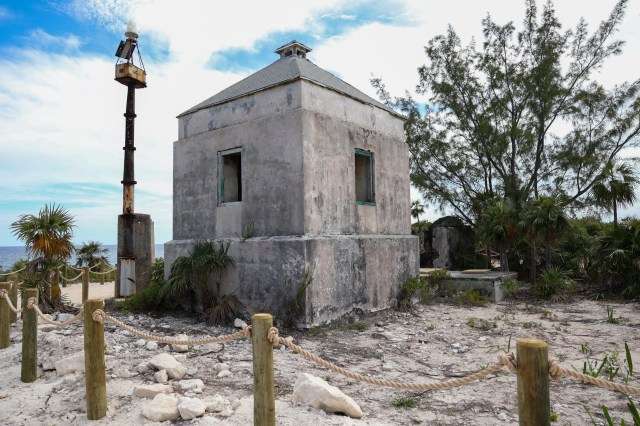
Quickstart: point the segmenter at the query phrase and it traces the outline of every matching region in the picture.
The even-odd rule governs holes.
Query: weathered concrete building
[[[225,275],[223,292],[234,292],[250,310],[266,310],[282,315],[295,301],[298,287],[310,276],[312,282],[301,295],[304,305],[301,323],[313,325],[333,320],[355,309],[368,311],[386,308],[392,304],[403,280],[418,274],[418,240],[410,232],[409,168],[401,116],[308,60],[305,56],[311,49],[295,41],[277,49],[280,59],[179,115],[179,138],[174,144],[174,170],[173,240],[165,244],[166,269],[178,256],[187,254],[197,240],[210,239],[229,241],[235,264]]]

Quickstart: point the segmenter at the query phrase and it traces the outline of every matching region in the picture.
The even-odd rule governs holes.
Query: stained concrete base
[[[296,301],[296,295],[306,273],[311,275],[311,282],[300,301],[304,307],[299,320],[301,325],[314,326],[332,321],[356,309],[369,312],[387,308],[394,305],[401,284],[407,279],[418,274],[418,238],[410,235],[334,235],[336,236],[260,237],[243,240],[236,238],[215,239],[230,244],[229,253],[235,260],[234,265],[224,273],[222,293],[234,293],[250,312],[264,311],[273,313],[277,317],[285,317]],[[196,240],[173,240],[165,244],[165,275],[169,276],[169,267],[178,256],[188,255]]]
[[[449,277],[442,281],[440,289],[446,294],[473,289],[475,289],[486,295],[495,303],[500,302],[504,299],[504,292],[501,285],[508,279],[517,279],[517,272],[511,272],[489,271],[476,272],[454,271],[448,271]],[[421,268],[421,275],[427,275],[437,269]]]

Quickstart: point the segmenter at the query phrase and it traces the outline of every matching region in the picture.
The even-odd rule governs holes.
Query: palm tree
[[[411,216],[417,220],[417,222],[420,222],[420,215],[425,213],[424,206],[418,200],[414,200],[411,204]]]
[[[171,297],[188,296],[192,302],[198,303],[197,310],[201,311],[210,323],[219,323],[234,318],[234,314],[240,309],[240,303],[234,295],[220,295],[221,278],[223,271],[234,263],[233,259],[228,253],[230,243],[222,243],[218,244],[208,241],[197,241],[189,256],[179,256],[172,265],[170,277],[164,292],[164,296]],[[215,281],[213,293],[210,289],[209,279],[214,274]]]
[[[540,240],[544,244],[545,250],[545,263],[547,268],[551,268],[551,251],[553,246],[557,243],[559,238],[562,234],[569,226],[569,222],[564,210],[562,202],[558,197],[546,196],[542,196],[529,203],[526,210],[523,214],[523,221],[528,232],[528,237],[535,251],[535,246],[536,240]],[[532,266],[535,259],[535,252],[532,252],[533,259]],[[535,267],[532,273],[535,274]]]
[[[632,166],[627,163],[619,163],[613,160],[608,163],[603,172],[599,181],[593,187],[592,191],[595,202],[600,207],[608,211],[613,213],[614,226],[618,227],[618,206],[622,207],[630,205],[636,200],[635,187],[640,180]]]
[[[24,282],[31,282],[42,287],[40,293],[44,302],[48,305],[53,305],[59,301],[59,289],[53,289],[53,301],[50,294],[52,278],[61,262],[69,258],[74,249],[71,239],[73,234],[74,220],[68,211],[58,205],[50,204],[43,207],[37,215],[30,214],[22,215],[10,225],[13,235],[18,239],[24,241],[28,255],[32,260],[39,258],[44,268],[41,279],[29,277]]]
[[[39,211],[38,215],[29,214],[20,216],[17,221],[13,222],[10,227],[14,236],[18,239],[24,241],[27,252],[31,257],[41,257],[48,261],[57,261],[66,260],[72,253],[74,249],[71,239],[73,234],[74,220],[67,210],[58,205],[53,204],[46,205]]]
[[[84,243],[78,248],[76,248],[76,267],[92,267],[100,264],[101,263],[109,263],[106,255],[108,251],[99,241],[91,241]]]
[[[515,213],[509,202],[505,200],[497,200],[489,204],[481,214],[477,225],[477,229],[480,237],[488,247],[492,246],[498,250],[500,254],[500,263],[502,271],[509,271],[508,258],[508,253],[514,241],[517,231],[517,225],[515,219]]]

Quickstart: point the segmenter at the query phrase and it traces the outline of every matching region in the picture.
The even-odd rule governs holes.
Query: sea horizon
[[[3,270],[9,269],[14,263],[21,259],[25,259],[28,257],[24,246],[0,246],[0,269]],[[112,265],[116,263],[117,259],[117,244],[103,244],[103,247],[108,250],[106,256],[108,260]],[[164,253],[164,244],[155,244],[155,258],[163,257]],[[75,254],[73,254],[67,263],[74,264],[76,260]]]

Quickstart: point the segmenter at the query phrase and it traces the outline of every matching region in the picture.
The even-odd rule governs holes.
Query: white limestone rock
[[[160,370],[155,373],[154,374],[154,378],[157,383],[166,384],[168,381],[168,375],[166,370]]]
[[[41,361],[41,366],[43,371],[48,371],[55,370],[56,368],[55,364],[56,362],[55,358],[46,358],[42,360]]]
[[[218,413],[222,412],[231,407],[231,402],[218,394],[213,395],[215,396],[205,399],[206,410],[207,412]]]
[[[157,395],[162,393],[169,394],[173,392],[173,388],[171,385],[161,384],[150,384],[146,385],[139,385],[134,387],[133,394],[138,397],[143,398],[153,398]]]
[[[65,321],[69,320],[75,316],[75,315],[68,313],[58,313],[56,317],[56,321]]]
[[[202,400],[195,398],[184,397],[179,399],[178,408],[181,417],[185,420],[190,420],[195,418],[200,417],[204,414],[206,410],[206,406]]]
[[[144,406],[142,412],[143,416],[149,420],[159,422],[170,420],[176,420],[180,417],[180,413],[178,409],[178,400],[175,396],[162,393],[156,395],[153,399]]]
[[[152,369],[152,366],[147,362],[142,362],[137,365],[136,365],[135,369],[138,373],[142,374]]]
[[[188,379],[182,380],[176,383],[176,389],[180,391],[185,392],[202,393],[205,387],[204,382],[200,379]]]
[[[218,378],[222,378],[227,377],[232,375],[233,374],[229,371],[231,370],[221,370],[217,375]]]
[[[150,351],[153,351],[158,349],[158,343],[154,341],[150,341],[146,343],[145,348]]]
[[[214,365],[214,369],[217,371],[230,370],[230,366],[227,363],[221,362]]]
[[[298,377],[294,386],[293,401],[299,404],[306,405],[319,409],[329,413],[342,413],[354,418],[361,418],[363,414],[362,411],[356,402],[337,388],[329,384],[320,378],[307,373],[302,373]]]
[[[154,356],[149,362],[152,366],[158,370],[165,370],[170,378],[179,380],[183,378],[186,373],[186,369],[184,365],[179,362],[171,355],[164,352]]]
[[[171,346],[174,352],[186,352],[190,349],[188,345],[174,345],[172,344]],[[176,339],[183,340],[187,340],[189,337],[185,334],[179,334],[175,336]]]
[[[57,360],[54,364],[56,371],[58,375],[62,376],[76,372],[84,372],[85,369],[84,354],[83,352],[78,352],[68,357]]]
[[[144,347],[146,345],[146,341],[143,339],[139,339],[134,342],[135,346],[140,347]]]
[[[248,326],[246,322],[241,319],[237,318],[234,321],[234,327],[241,329],[242,329]]]

